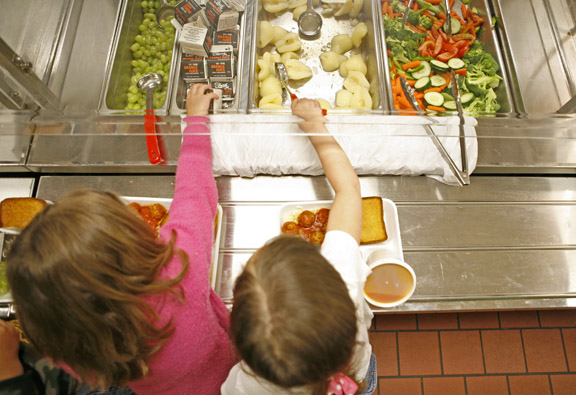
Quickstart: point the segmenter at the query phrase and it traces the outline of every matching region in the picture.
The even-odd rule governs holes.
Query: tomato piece
[[[442,48],[442,42],[443,44],[442,36],[440,35],[438,35],[433,52],[432,51],[432,56],[435,57],[441,52]]]
[[[418,47],[418,52],[419,50],[422,54],[423,51],[431,50],[430,49],[434,48],[435,44],[435,42],[426,40]]]
[[[445,52],[437,56],[436,59],[443,62],[447,62],[450,59],[454,58],[457,54],[458,53],[457,49],[452,50],[454,51]]]

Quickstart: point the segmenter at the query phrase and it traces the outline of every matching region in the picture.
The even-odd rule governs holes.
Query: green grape
[[[146,1],[142,1],[141,3],[141,7],[143,8],[147,8],[148,6],[148,2]]]
[[[135,37],[135,41],[141,45],[143,45],[145,42],[144,37],[142,35],[138,35]]]
[[[154,4],[156,8],[160,8],[162,5],[160,1],[155,1]]]
[[[139,93],[139,90],[137,86],[135,85],[131,85],[129,88],[129,93],[135,94]]]
[[[139,50],[133,53],[134,58],[138,59],[138,58],[142,57],[143,53],[143,52]]]
[[[130,50],[133,52],[138,51],[140,49],[140,45],[139,43],[135,43],[130,46]]]

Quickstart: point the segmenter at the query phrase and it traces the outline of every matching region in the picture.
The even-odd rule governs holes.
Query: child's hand
[[[0,381],[23,374],[23,367],[18,358],[19,340],[20,338],[18,330],[10,324],[0,319]]]
[[[204,84],[193,84],[190,88],[187,94],[186,103],[186,108],[187,116],[204,116],[208,115],[209,105],[210,107],[210,101],[214,99],[219,99],[219,96],[215,92],[206,93],[207,90],[212,88],[208,85]]]
[[[292,113],[300,117],[306,121],[313,122],[325,122],[325,118],[322,114],[322,109],[319,102],[313,99],[297,99],[292,102]]]

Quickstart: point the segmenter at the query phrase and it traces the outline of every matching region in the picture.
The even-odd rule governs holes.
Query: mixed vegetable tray
[[[404,78],[415,91],[414,95],[422,111],[437,113],[457,110],[449,72],[455,72],[464,112],[472,116],[489,116],[498,113],[511,111],[509,90],[499,51],[487,11],[488,7],[483,1],[453,0],[447,1],[450,9],[446,9],[444,0],[415,0],[411,2],[407,0],[381,0],[382,20],[388,77],[390,82],[390,101],[395,111],[409,111],[413,109],[401,88],[400,77]]]

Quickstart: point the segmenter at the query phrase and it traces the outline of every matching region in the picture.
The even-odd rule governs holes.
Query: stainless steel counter
[[[576,215],[576,178],[532,177],[473,177],[471,185],[464,188],[446,186],[425,177],[392,177],[360,177],[363,196],[377,195],[391,199],[397,204],[405,259],[414,269],[418,278],[418,286],[411,300],[398,308],[377,311],[449,311],[571,307],[576,306],[576,233],[572,222]],[[221,176],[217,180],[220,203],[224,209],[223,228],[219,259],[220,269],[216,289],[223,299],[230,302],[233,281],[251,254],[270,238],[278,234],[278,209],[284,202],[328,200],[334,197],[325,177],[258,177],[251,179]],[[134,196],[172,197],[175,177],[162,175],[106,176],[87,176],[45,176],[40,179],[37,196],[54,201],[71,189],[82,187],[113,190],[120,194]]]

